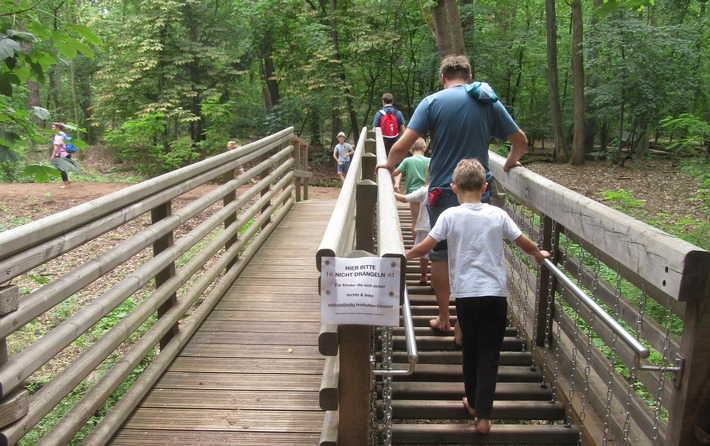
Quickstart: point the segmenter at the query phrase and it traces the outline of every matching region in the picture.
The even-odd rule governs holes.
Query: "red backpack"
[[[379,111],[382,115],[380,123],[380,126],[383,138],[391,139],[395,138],[399,136],[399,125],[395,113],[387,113],[384,109]]]

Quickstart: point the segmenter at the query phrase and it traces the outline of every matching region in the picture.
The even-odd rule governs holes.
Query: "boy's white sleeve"
[[[424,204],[426,198],[428,194],[428,190],[426,186],[423,186],[418,189],[406,195],[405,196],[405,201],[410,202],[416,202]]]
[[[439,217],[436,222],[434,226],[430,231],[428,235],[438,242],[439,242],[448,238],[447,236],[449,231],[449,221],[446,210]]]
[[[504,216],[503,231],[504,235],[508,240],[512,242],[514,241],[523,234],[521,230],[510,216],[506,212]]]

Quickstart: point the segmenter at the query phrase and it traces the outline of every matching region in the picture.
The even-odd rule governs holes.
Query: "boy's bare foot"
[[[462,400],[464,406],[473,420],[477,419],[476,418],[476,411],[470,406],[468,402],[467,397],[463,397]]]
[[[457,347],[461,347],[462,345],[462,334],[459,326],[458,321],[457,321],[454,328],[454,342]]]
[[[451,331],[450,323],[447,320],[446,322],[442,321],[438,318],[432,318],[434,319],[430,319],[429,324],[432,329],[447,333]]]
[[[480,434],[486,434],[490,431],[491,423],[489,419],[482,418],[478,418],[476,424],[476,431]]]

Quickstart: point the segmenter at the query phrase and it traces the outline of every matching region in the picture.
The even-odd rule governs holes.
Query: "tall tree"
[[[435,6],[431,10],[434,25],[435,39],[440,60],[449,55],[462,55],[466,53],[463,36],[463,32],[462,28],[456,0],[435,0]]]
[[[569,155],[569,150],[567,146],[567,142],[563,135],[562,115],[560,103],[558,77],[557,54],[557,22],[556,15],[555,0],[545,0],[546,10],[547,50],[547,61],[548,65],[547,74],[549,93],[552,130],[554,145],[554,158],[557,163],[566,162]]]
[[[584,113],[584,77],[583,54],[582,42],[583,36],[582,5],[581,0],[572,0],[572,61],[573,83],[573,133],[572,152],[570,162],[572,164],[579,165],[584,163],[586,153],[584,133],[585,116]]]

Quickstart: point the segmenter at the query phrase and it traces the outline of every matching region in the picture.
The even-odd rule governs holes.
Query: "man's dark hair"
[[[390,93],[384,93],[382,96],[382,100],[384,104],[393,104],[394,100],[393,95]]]

